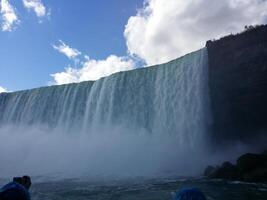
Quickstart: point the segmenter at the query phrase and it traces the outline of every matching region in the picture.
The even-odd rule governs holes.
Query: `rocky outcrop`
[[[241,156],[237,159],[236,165],[233,164],[229,162],[224,162],[221,166],[211,167],[213,166],[208,166],[203,175],[209,178],[217,178],[231,180],[235,180],[251,182],[267,182],[267,156],[266,152],[262,154],[250,154],[252,153],[245,154]]]
[[[213,119],[212,132],[218,141],[225,139],[242,139],[244,140],[253,138],[256,134],[260,135],[267,134],[267,122],[266,118],[267,114],[267,31],[267,25],[263,25],[255,28],[250,28],[240,34],[228,36],[216,41],[208,41],[206,45],[208,50],[209,62],[209,80],[211,103]]]

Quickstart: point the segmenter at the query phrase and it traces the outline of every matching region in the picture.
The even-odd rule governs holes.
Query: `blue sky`
[[[75,0],[75,4],[65,0],[49,0],[43,1],[48,9],[51,9],[51,16],[42,18],[41,24],[34,12],[30,12],[24,8],[22,1],[14,0],[10,1],[17,11],[21,22],[14,31],[8,32],[0,31],[0,84],[12,91],[42,86],[46,85],[51,79],[50,74],[63,70],[70,62],[67,57],[56,52],[51,45],[55,43],[60,39],[68,44],[73,46],[93,58],[98,59],[103,59],[112,53],[121,56],[125,55],[127,49],[123,35],[124,27],[129,17],[135,14],[137,8],[142,6],[142,0],[112,0],[106,1],[92,0],[88,1],[84,0]]]
[[[220,37],[227,34],[242,31],[245,25],[267,23],[267,0],[226,0],[222,1],[206,0],[106,0],[77,0],[73,1],[67,0],[0,0],[0,91],[14,91],[56,84],[61,84],[91,80],[96,80],[101,77],[120,71],[134,69],[141,66],[148,66],[165,62],[204,47],[206,40]]]

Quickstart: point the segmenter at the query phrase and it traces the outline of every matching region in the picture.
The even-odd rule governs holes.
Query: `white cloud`
[[[5,88],[0,86],[0,93],[8,92],[9,91]]]
[[[108,76],[116,72],[130,70],[135,68],[135,62],[129,56],[121,57],[114,55],[109,55],[106,59],[100,60],[91,59],[88,55],[84,55],[78,50],[70,47],[62,41],[59,39],[60,45],[57,46],[52,44],[53,48],[67,56],[69,59],[73,60],[75,65],[81,65],[79,68],[75,67],[67,67],[63,72],[59,72],[51,75],[55,81],[50,82],[50,84],[65,84],[84,81],[92,80],[96,80],[102,77]],[[83,55],[79,57],[79,55]]]
[[[52,45],[54,49],[58,51],[66,56],[70,59],[74,59],[78,56],[81,55],[81,52],[76,49],[72,48],[64,43],[63,41],[59,40],[59,43],[61,44],[57,45]]]
[[[33,10],[37,16],[38,17],[42,17],[46,15],[46,8],[42,2],[41,0],[23,0],[23,4],[25,7],[26,8],[29,10]]]
[[[138,11],[137,15],[130,18],[125,28],[124,34],[126,39],[129,53],[138,56],[146,61],[150,65],[165,62],[178,57],[184,54],[198,49],[204,46],[207,40],[215,38],[231,33],[235,33],[243,30],[244,26],[254,24],[266,23],[267,15],[267,0],[225,0],[221,1],[207,0],[146,0],[142,9]]]
[[[72,68],[70,67],[66,68],[64,72],[55,73],[50,75],[54,78],[54,82],[51,84],[65,84],[69,83],[85,81],[90,80],[96,80],[102,77],[110,75],[116,72],[134,69],[135,67],[134,62],[130,59],[127,57],[119,57],[115,55],[111,55],[104,60],[98,60],[90,59],[87,57],[88,61],[84,62],[82,68],[78,69]]]
[[[0,11],[2,19],[2,23],[1,25],[2,31],[10,31],[14,30],[14,29],[19,22],[19,21],[18,17],[14,8],[9,2],[8,0],[1,0],[0,5]]]
[[[54,84],[63,84],[91,80],[95,80],[119,71],[134,69],[137,64],[131,56],[136,56],[142,59],[149,65],[165,62],[205,46],[205,42],[210,39],[217,38],[230,33],[235,33],[243,30],[245,25],[258,24],[266,22],[267,16],[267,0],[226,0],[222,1],[206,0],[145,0],[143,8],[139,10],[135,16],[130,17],[125,28],[124,34],[130,56],[122,57],[112,55],[104,60],[95,60],[86,55],[83,56],[84,62],[80,68],[67,67],[63,72],[56,73],[51,75],[54,79]],[[77,50],[70,47],[60,40],[60,45],[57,46],[53,45],[55,49],[64,54],[69,58],[77,61],[76,57],[82,53]]]

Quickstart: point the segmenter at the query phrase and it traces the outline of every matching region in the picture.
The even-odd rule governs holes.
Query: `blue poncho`
[[[206,199],[202,192],[201,193],[198,189],[194,188],[191,188],[193,189],[184,189],[176,192],[173,197],[173,200],[206,200]]]
[[[18,183],[14,182],[11,182],[1,188],[0,191],[0,200],[30,200],[30,195],[27,189],[22,185]]]

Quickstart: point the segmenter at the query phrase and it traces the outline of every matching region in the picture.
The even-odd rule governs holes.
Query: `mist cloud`
[[[33,126],[24,128],[14,127],[0,127],[0,136],[5,142],[0,145],[0,156],[1,160],[0,173],[0,177],[16,176],[22,174],[31,174],[31,176],[36,176],[40,175],[44,176],[49,175],[68,177],[78,177],[82,176],[99,177],[114,177],[118,178],[139,176],[155,178],[157,176],[177,174],[190,175],[197,174],[201,172],[207,161],[202,159],[205,152],[202,148],[195,150],[188,147],[185,149],[177,144],[175,137],[163,135],[161,137],[148,134],[139,130],[125,129],[121,127],[106,127],[103,129],[96,129],[89,133],[83,134],[75,132],[72,134],[67,134],[58,130],[51,130],[45,131],[44,127]],[[186,159],[189,154],[191,159]]]

